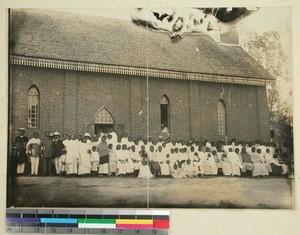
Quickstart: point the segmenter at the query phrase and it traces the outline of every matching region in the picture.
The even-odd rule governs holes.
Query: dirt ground
[[[292,181],[294,180],[280,177],[254,178],[212,177],[207,176],[202,178],[184,179],[173,179],[167,178],[153,179],[149,180],[149,208],[272,208],[289,209],[293,208]],[[121,177],[89,177],[85,178],[73,177],[17,177],[15,182],[12,180],[12,187],[8,199],[8,206],[25,207],[81,207],[110,208],[114,207],[121,208],[147,208],[147,180],[143,179]]]

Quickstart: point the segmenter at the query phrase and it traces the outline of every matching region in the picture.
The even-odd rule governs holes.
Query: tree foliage
[[[288,64],[288,59],[284,52],[282,47],[279,33],[275,31],[264,32],[263,34],[259,34],[255,32],[249,32],[243,33],[244,37],[241,41],[241,46],[271,74],[276,80],[268,82],[267,87],[268,106],[270,118],[271,121],[276,122],[281,122],[288,119],[290,108],[287,103],[282,100],[279,89],[278,85],[279,81],[287,81],[289,77]]]

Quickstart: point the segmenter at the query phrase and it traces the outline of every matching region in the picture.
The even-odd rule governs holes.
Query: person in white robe
[[[161,172],[161,176],[169,176],[170,174],[169,165],[167,164],[167,160],[168,160],[165,154],[162,150],[162,146],[158,146],[158,150],[157,148],[155,155],[156,159],[156,161],[159,163]]]
[[[66,167],[67,153],[66,149],[63,149],[62,152],[62,154],[59,159],[59,166],[60,176],[62,176],[66,175],[67,169]]]
[[[213,150],[212,153],[212,157],[213,157],[215,162],[218,169],[218,173],[222,171],[222,165],[220,161],[221,157],[219,154],[219,157],[216,150]]]
[[[233,148],[229,148],[229,153],[228,151],[227,156],[231,164],[232,172],[232,176],[240,176],[241,174],[240,168],[241,170],[243,167],[242,163],[241,163],[239,158],[237,154],[235,153],[237,152],[233,152]]]
[[[184,170],[185,174],[187,178],[193,178],[198,176],[199,172],[198,168],[194,162],[193,162],[189,159],[184,163],[183,162],[182,167]]]
[[[288,165],[280,163],[277,158],[276,160],[271,152],[270,148],[267,148],[266,150],[266,154],[264,156],[265,160],[267,165],[269,165],[267,168],[270,174],[271,171],[272,173],[272,165],[273,163],[274,172],[275,170],[274,174],[278,174],[279,171],[280,173],[280,168],[281,166],[282,175],[284,175],[288,173],[289,169],[288,170]],[[279,166],[279,169],[275,169],[278,168]]]
[[[211,156],[210,149],[209,147],[205,147],[205,151],[203,156],[202,152],[200,152],[199,158],[200,156],[204,164],[203,166],[204,168],[203,167],[204,171],[204,175],[211,175],[212,173],[212,169],[210,165],[211,163],[208,157],[209,153]]]
[[[68,134],[63,134],[63,140],[62,141],[65,146],[66,146],[69,141],[69,137]]]
[[[188,150],[188,159],[192,160],[193,161],[195,154],[194,156],[195,150],[194,146],[190,146]]]
[[[116,133],[113,129],[114,128],[110,128],[109,131],[109,135],[111,135],[111,144],[112,142],[113,146],[117,146],[116,145],[118,141],[118,137]]]
[[[66,169],[67,175],[74,175],[78,173],[78,168],[77,170],[79,155],[79,143],[81,143],[77,140],[76,140],[74,135],[70,135],[71,139],[69,141],[65,142],[65,147],[67,151],[66,164]]]
[[[202,156],[200,159],[199,154],[199,152],[198,151],[194,153],[194,157],[195,158],[191,159],[193,163],[194,163],[197,168],[198,172],[198,176],[204,176],[205,169],[204,168],[204,163],[203,159],[206,158]]]
[[[178,163],[178,153],[175,153],[175,149],[173,148],[170,149],[169,159],[170,163],[169,162],[170,173],[172,173],[173,168],[176,163]]]
[[[159,177],[161,176],[161,172],[160,165],[157,160],[156,155],[155,145],[150,145],[148,155],[150,170],[150,171],[153,175],[155,177]]]
[[[117,167],[117,163],[118,161],[115,148],[113,148],[115,147],[111,144],[108,145],[109,151],[109,175],[116,175]]]
[[[239,146],[238,145],[235,149],[235,153],[236,153],[239,159],[240,165],[241,163],[240,168],[241,176],[245,177],[246,175],[246,167],[244,163],[241,155],[242,149],[241,147],[241,150]]]
[[[210,168],[210,171],[211,175],[217,175],[218,173],[218,168],[214,158],[211,153],[208,153],[207,156],[207,162]]]
[[[120,143],[122,144],[120,145],[127,144],[125,145],[129,144],[130,140],[129,142],[128,134],[126,133],[124,133],[123,138],[122,136]]]
[[[99,154],[97,151],[97,147],[96,146],[92,146],[91,159],[91,172],[92,176],[97,176],[99,164],[100,159]]]
[[[166,154],[170,154],[172,148],[174,147],[171,141],[171,138],[169,137],[168,136],[165,142],[165,152]]]
[[[229,159],[225,153],[222,154],[222,159],[221,161],[222,165],[222,169],[223,175],[228,176],[232,175],[233,174],[230,160]]]
[[[159,146],[163,147],[162,146],[164,142],[163,140],[163,136],[159,136],[158,142],[156,143],[155,148],[155,152],[157,150]]]
[[[131,160],[133,164],[133,166],[134,176],[138,177],[138,173],[140,169],[141,163],[141,155],[140,157],[139,152],[136,151],[135,145],[132,145],[129,151],[129,155]]]
[[[117,145],[116,149],[115,153],[116,151],[117,163],[117,168],[116,175],[119,176],[125,176],[127,172],[127,166],[128,162],[127,164],[125,156],[123,153],[123,149],[122,151],[121,146],[120,144],[118,145]]]
[[[90,174],[91,166],[91,147],[90,142],[91,144],[90,138],[91,138],[89,134],[87,132],[83,137],[82,141],[83,142],[79,143],[79,151],[78,170],[78,175],[83,176],[89,175]]]
[[[144,145],[142,145],[140,150],[139,155],[141,159],[141,163],[138,175],[137,179],[138,178],[143,178],[141,179],[150,178],[154,178],[154,175],[151,173],[149,163],[149,158],[146,150]],[[153,151],[154,153],[154,146],[152,145],[151,144]]]
[[[175,147],[179,149],[181,149],[182,145],[180,137],[177,137],[176,140]]]
[[[126,167],[127,165],[126,175],[132,175],[134,171],[134,165],[132,159],[130,157],[130,147],[129,149],[128,145],[124,144],[122,146],[122,150],[121,152],[124,157],[126,162],[127,162]]]
[[[253,169],[254,167],[252,174],[253,177],[260,176],[268,176],[269,174],[269,173],[264,163],[265,161],[263,157],[260,153],[261,153],[260,149],[258,147],[257,151],[255,147],[252,147],[252,152],[250,153],[250,157],[253,164]]]
[[[182,147],[179,151],[178,155],[179,161],[179,162],[183,163],[187,161],[189,159],[189,155],[187,151],[187,148],[186,147]]]

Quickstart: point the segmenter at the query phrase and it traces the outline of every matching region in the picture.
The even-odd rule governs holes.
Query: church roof
[[[47,10],[27,9],[11,10],[10,54],[13,55],[69,61],[114,65],[129,66],[139,68],[148,68],[171,71],[187,72],[245,78],[273,79],[270,74],[239,46],[225,45],[217,42],[205,33],[186,34],[177,44],[172,42],[168,33],[144,28],[136,25],[129,21],[113,19]]]

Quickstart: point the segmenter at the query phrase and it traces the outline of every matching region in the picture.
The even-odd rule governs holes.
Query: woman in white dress
[[[136,178],[152,178],[154,177],[151,173],[149,165],[149,160],[147,152],[145,151],[145,147],[146,146],[142,145],[140,150],[139,155],[141,159],[141,162],[138,177]],[[153,148],[154,150],[154,145]]]
[[[91,154],[91,143],[90,139],[91,137],[87,132],[83,137],[82,141],[79,145],[79,152],[78,171],[78,175],[85,176],[90,174],[91,166],[91,162],[90,158]]]
[[[120,144],[116,146],[116,150],[115,153],[116,151],[117,163],[117,168],[116,175],[119,176],[125,176],[127,172],[127,164],[125,156],[123,153],[123,150],[121,150],[121,146]]]
[[[75,139],[75,137],[74,135],[70,135],[71,139],[67,142],[66,143],[67,156],[66,157],[66,167],[67,175],[76,175],[78,171],[77,168],[79,156],[79,141]]]
[[[165,154],[162,150],[162,146],[158,146],[158,148],[155,155],[156,155],[156,159],[160,166],[161,174],[161,176],[168,176],[170,175],[170,171],[169,166],[167,163],[167,158]]]

